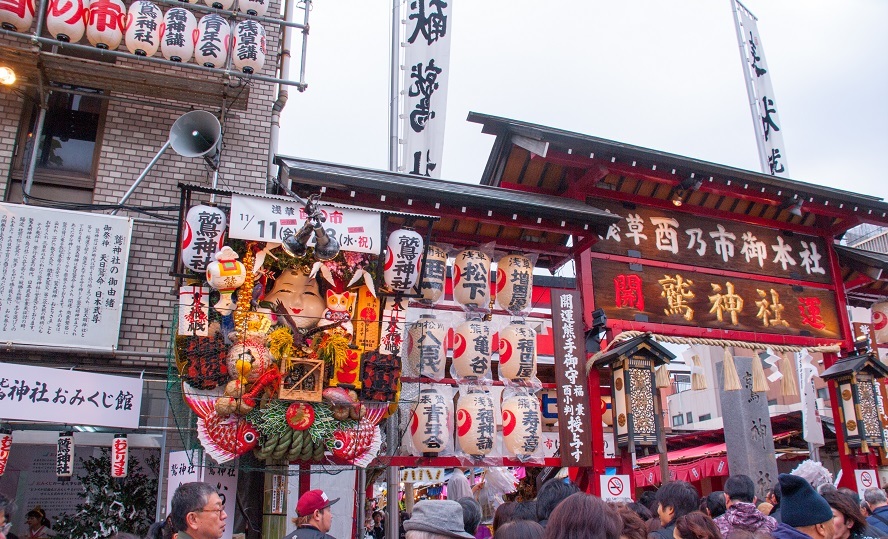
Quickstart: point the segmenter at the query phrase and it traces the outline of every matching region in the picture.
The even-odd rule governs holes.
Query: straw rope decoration
[[[752,392],[766,392],[769,387],[765,374],[761,358],[755,351],[752,356],[752,368],[751,366],[753,381]]]
[[[723,374],[723,390],[728,391],[735,391],[741,389],[739,377],[734,361],[733,356],[727,346],[724,349]]]
[[[693,368],[691,378],[691,390],[702,390],[707,389],[707,382],[699,355],[695,354],[692,357]]]
[[[799,394],[797,384],[796,378],[792,363],[786,352],[783,352],[781,361],[779,363],[779,368],[781,375],[782,373],[781,386],[782,394],[786,396],[794,396]]]
[[[667,365],[663,364],[656,368],[655,373],[656,387],[661,388],[666,388],[670,386],[670,377]]]

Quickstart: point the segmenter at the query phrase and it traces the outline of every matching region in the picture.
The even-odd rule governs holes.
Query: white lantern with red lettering
[[[206,67],[221,68],[225,66],[229,49],[231,31],[228,23],[221,15],[210,13],[201,18],[198,24],[198,39],[194,51],[195,62]]]
[[[454,263],[453,286],[453,299],[467,310],[474,311],[487,311],[490,298],[489,281],[491,258],[479,249],[467,249],[457,254]]]
[[[457,401],[456,414],[457,437],[460,449],[465,453],[474,457],[481,457],[492,452],[496,427],[494,415],[495,411],[493,399],[488,391],[476,391],[462,396]]]
[[[431,305],[436,304],[444,295],[445,290],[444,286],[446,278],[447,258],[447,251],[439,246],[435,245],[429,245],[426,250],[426,259],[420,286],[420,292],[422,296],[419,300],[422,304]]]
[[[234,0],[204,0],[204,3],[209,6],[218,9],[222,9],[227,10],[231,9],[234,4]]]
[[[245,12],[250,15],[262,17],[267,12],[269,0],[238,0],[238,9]]]
[[[157,51],[160,45],[160,34],[163,23],[163,13],[157,5],[147,0],[137,0],[130,5],[126,19],[125,27],[125,44],[131,53],[141,56],[153,56]]]
[[[530,310],[532,302],[533,281],[533,264],[529,258],[521,255],[512,254],[503,257],[498,261],[496,283],[497,301],[502,308],[513,315],[525,314]]]
[[[191,12],[183,8],[173,7],[166,12],[161,32],[160,49],[163,56],[168,60],[179,62],[189,62],[193,56],[198,37],[197,20]]]
[[[221,249],[225,230],[227,226],[227,218],[225,212],[218,207],[203,205],[197,205],[190,208],[186,216],[182,234],[181,255],[183,264],[189,269],[199,272],[205,271],[213,260],[214,254]]]
[[[888,302],[876,303],[871,307],[872,315],[872,320],[871,320],[875,342],[875,344],[883,344],[888,343]]]
[[[387,252],[384,267],[384,280],[386,285],[391,291],[400,292],[409,292],[413,290],[419,280],[422,257],[424,250],[424,241],[420,234],[413,230],[407,229],[399,229],[390,234],[387,243]]]
[[[467,320],[456,327],[454,331],[452,368],[454,377],[458,379],[476,380],[481,379],[491,379],[491,333],[489,323],[482,320]]]
[[[85,35],[88,16],[87,0],[50,0],[47,7],[45,22],[48,32],[59,41],[77,43]]]
[[[116,478],[123,478],[127,476],[128,470],[128,439],[126,434],[116,434],[112,443],[111,454],[111,477]]]
[[[235,26],[233,40],[233,63],[236,68],[246,74],[258,73],[264,67],[266,55],[266,33],[262,24],[254,20],[245,20],[240,22]]]
[[[527,395],[515,395],[504,399],[502,403],[503,435],[505,450],[519,458],[526,458],[536,453],[540,443],[541,435],[540,403],[535,397]]]
[[[0,3],[0,27],[6,30],[15,31],[23,33],[28,31],[32,24],[35,13],[35,0],[9,0]]]
[[[446,330],[443,324],[435,319],[434,315],[421,315],[419,319],[410,325],[407,334],[407,349],[408,371],[423,376],[438,380],[445,378],[446,346]]]
[[[447,396],[439,389],[435,387],[426,387],[421,390],[416,405],[412,411],[410,426],[411,439],[417,452],[426,455],[433,455],[449,451],[451,447],[452,437],[452,418],[451,411],[452,397]]]
[[[70,431],[60,432],[57,444],[56,471],[58,479],[65,481],[70,480],[73,475],[74,461],[74,441],[73,432]]]
[[[500,378],[515,381],[527,381],[536,377],[537,365],[536,340],[536,332],[528,325],[521,322],[514,322],[499,332],[499,368]]]
[[[86,34],[88,41],[94,46],[101,49],[114,50],[118,48],[123,38],[123,29],[126,17],[126,8],[122,0],[91,0],[89,4],[89,13]]]
[[[0,476],[3,475],[7,466],[12,444],[12,431],[3,429],[5,430],[0,430]]]

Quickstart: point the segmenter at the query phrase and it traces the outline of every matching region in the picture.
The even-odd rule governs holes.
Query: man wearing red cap
[[[283,539],[335,539],[326,533],[331,529],[333,515],[330,506],[337,502],[339,498],[330,500],[321,489],[307,491],[299,499],[296,507],[297,517],[294,521],[298,529]]]

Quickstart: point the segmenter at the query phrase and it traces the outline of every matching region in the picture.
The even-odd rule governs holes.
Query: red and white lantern
[[[875,342],[874,344],[883,344],[888,343],[888,302],[876,303],[871,307],[872,315],[871,321]]]
[[[173,7],[166,12],[161,33],[160,48],[162,55],[168,60],[179,62],[189,62],[192,58],[199,35],[197,27],[197,20],[191,12],[183,8]]]
[[[3,475],[7,466],[9,457],[11,452],[12,440],[13,442],[12,432],[8,430],[0,430],[0,476]]]
[[[57,477],[61,480],[69,480],[73,476],[74,460],[74,441],[73,432],[69,431],[65,431],[60,433],[57,443],[57,450],[56,469]]]
[[[0,3],[0,27],[6,30],[15,31],[23,33],[28,31],[32,24],[35,13],[35,0],[6,0]]]
[[[525,256],[513,254],[505,256],[498,261],[496,283],[497,301],[502,308],[513,315],[526,314],[530,309],[532,304],[533,278],[533,263]]]
[[[446,330],[443,324],[438,321],[431,315],[421,315],[419,319],[410,325],[408,332],[407,357],[411,371],[438,381],[445,377],[446,347]]]
[[[482,457],[492,452],[496,425],[494,415],[495,411],[493,399],[489,393],[480,391],[461,396],[458,401],[456,414],[457,436],[460,449],[465,453],[474,457]]]
[[[250,15],[262,17],[267,12],[269,0],[238,0],[238,9],[245,12]]]
[[[76,43],[82,39],[85,34],[88,16],[87,0],[50,0],[47,7],[45,22],[48,32],[59,41]]]
[[[158,6],[148,0],[137,0],[130,5],[125,24],[125,44],[130,52],[139,56],[154,56],[160,45],[160,34],[163,23],[163,14]]]
[[[448,397],[436,387],[422,389],[419,395],[418,402],[412,413],[410,425],[411,439],[416,450],[422,454],[437,454],[449,451],[451,447],[452,437],[452,425],[451,408]]]
[[[218,14],[208,14],[201,18],[198,24],[198,40],[195,47],[195,62],[206,67],[217,68],[224,68],[229,50],[231,29],[228,22]]]
[[[127,476],[128,470],[128,439],[126,434],[117,434],[114,438],[111,450],[111,477],[116,478],[123,478]]]
[[[422,296],[419,300],[422,304],[431,305],[436,304],[444,295],[445,290],[444,285],[446,279],[447,257],[447,252],[441,247],[434,245],[429,245],[426,250],[426,260],[420,287],[420,292]]]
[[[525,458],[534,454],[539,447],[541,436],[540,404],[535,397],[526,395],[516,395],[505,399],[502,403],[503,435],[505,450],[519,458]]]
[[[481,320],[468,320],[459,325],[454,331],[453,350],[453,374],[458,379],[491,379],[491,333],[489,324]]]
[[[387,252],[384,267],[384,281],[389,290],[397,292],[408,292],[413,290],[419,279],[424,243],[420,234],[413,230],[407,229],[399,229],[390,234],[387,243]]]
[[[258,73],[264,66],[266,55],[266,33],[262,24],[254,20],[244,20],[235,25],[233,43],[233,63],[236,68],[246,74]]]
[[[108,50],[116,50],[123,39],[123,32],[126,16],[126,8],[122,0],[91,0],[89,4],[89,11],[86,35],[89,43],[98,48]]]
[[[234,4],[234,0],[204,0],[204,3],[209,6],[217,9],[230,10]]]
[[[202,205],[196,205],[189,209],[186,217],[182,234],[182,262],[187,268],[199,272],[206,271],[216,252],[221,249],[224,233],[227,226],[227,218],[224,211],[217,207]]]
[[[468,310],[477,311],[488,311],[488,303],[490,298],[489,279],[491,260],[488,255],[477,249],[468,249],[457,254],[454,263],[453,286],[453,294],[454,300]]]
[[[513,381],[520,381],[529,380],[536,377],[537,364],[536,341],[536,333],[531,327],[523,323],[517,322],[511,324],[499,332],[499,372],[501,378]]]

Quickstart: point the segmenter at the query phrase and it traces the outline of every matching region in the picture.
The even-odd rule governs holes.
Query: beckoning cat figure
[[[351,314],[349,311],[349,305],[351,297],[351,293],[347,291],[339,293],[329,289],[326,293],[326,303],[327,307],[324,311],[321,319],[317,325],[321,327],[339,323],[340,328],[349,335],[353,335],[354,330],[351,321]]]

